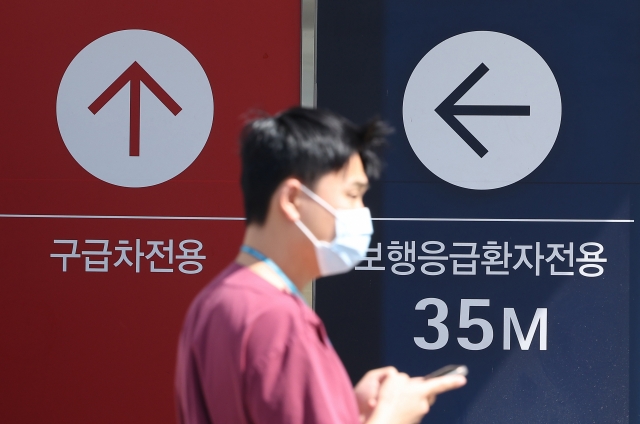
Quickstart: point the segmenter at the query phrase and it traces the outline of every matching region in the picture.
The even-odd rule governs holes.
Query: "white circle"
[[[173,39],[155,32],[143,30],[124,30],[105,35],[86,46],[70,63],[60,83],[57,100],[57,119],[61,135],[67,148],[76,161],[88,172],[105,182],[124,187],[147,187],[167,181],[184,171],[198,157],[209,137],[213,120],[213,95],[207,76],[197,59],[184,47]],[[132,155],[130,133],[130,107],[132,83],[127,83],[94,114],[89,108],[135,61],[181,109],[175,114],[159,98],[143,80],[140,87],[139,104],[139,148],[137,156]]]
[[[430,171],[447,182],[463,188],[482,190],[504,187],[520,180],[537,168],[547,156],[554,144],[560,127],[562,109],[560,93],[555,77],[544,59],[528,45],[513,37],[495,32],[480,31],[460,34],[443,41],[427,53],[415,68],[406,86],[403,103],[403,118],[406,135],[415,154]],[[461,125],[457,132],[436,112],[436,108],[483,64],[489,69],[454,105],[493,106],[529,106],[530,115],[512,116],[452,115]],[[459,134],[466,130],[488,151],[482,157]]]

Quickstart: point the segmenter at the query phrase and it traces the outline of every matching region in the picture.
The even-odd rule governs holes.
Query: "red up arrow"
[[[130,147],[129,156],[140,156],[140,86],[141,82],[176,116],[182,109],[156,81],[136,62],[132,62],[134,63],[128,68],[87,108],[94,114],[101,110],[126,84],[130,83]]]

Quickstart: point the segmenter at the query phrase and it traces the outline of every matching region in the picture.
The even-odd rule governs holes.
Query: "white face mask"
[[[335,209],[323,199],[303,185],[302,191],[332,214],[335,218],[335,237],[331,242],[321,241],[298,219],[295,223],[300,229],[314,244],[318,266],[322,276],[336,275],[350,271],[361,261],[365,258],[373,230],[370,212],[367,207],[352,209]]]

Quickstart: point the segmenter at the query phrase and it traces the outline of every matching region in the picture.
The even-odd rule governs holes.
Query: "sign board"
[[[197,292],[236,255],[244,227],[239,178],[238,135],[250,109],[272,113],[300,103],[300,2],[287,0],[279,5],[214,2],[179,3],[165,1],[93,2],[68,1],[19,3],[6,7],[1,26],[4,73],[0,159],[0,262],[2,270],[0,373],[3,389],[0,422],[105,423],[175,423],[173,380],[177,339],[187,307]]]
[[[468,385],[459,391],[441,396],[424,422],[438,423],[577,422],[637,422],[637,312],[634,306],[638,268],[633,259],[638,240],[639,159],[640,39],[636,32],[640,6],[631,1],[583,3],[578,12],[571,2],[399,2],[327,1],[318,4],[318,106],[333,109],[360,123],[378,113],[396,129],[385,152],[386,169],[366,200],[372,209],[376,231],[367,259],[350,274],[317,281],[315,305],[354,382],[372,367],[392,365],[412,375],[423,375],[446,364],[466,364],[470,370]]]

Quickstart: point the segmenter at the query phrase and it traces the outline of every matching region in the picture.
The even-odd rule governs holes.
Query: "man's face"
[[[363,197],[369,186],[360,155],[355,153],[350,158],[343,168],[337,171],[329,173],[321,177],[312,189],[319,196],[336,209],[343,209],[360,208],[364,206]],[[335,217],[322,206],[306,195],[302,194],[300,208],[301,220],[319,240],[330,241],[335,237]]]

